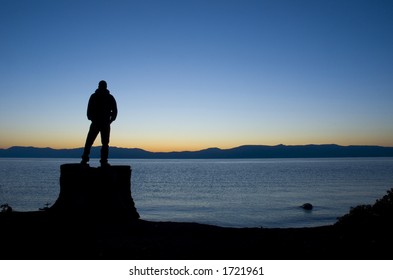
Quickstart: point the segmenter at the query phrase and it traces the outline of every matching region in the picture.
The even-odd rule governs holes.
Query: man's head
[[[98,88],[101,89],[107,89],[107,85],[106,81],[102,80],[101,80],[98,85]]]

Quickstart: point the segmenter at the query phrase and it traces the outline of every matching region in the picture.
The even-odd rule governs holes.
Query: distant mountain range
[[[332,144],[325,144],[323,145],[278,145],[274,146],[258,145],[247,145],[229,149],[210,148],[198,151],[168,152],[150,152],[142,149],[134,148],[126,148],[110,147],[110,158],[158,159],[211,159],[215,158],[219,159],[250,158],[308,158],[331,157],[393,157],[393,147],[371,146],[343,146]],[[80,158],[83,148],[67,149],[58,149],[14,146],[6,149],[0,149],[0,157],[51,158]],[[100,153],[100,147],[93,147],[91,153],[91,158],[98,158]]]

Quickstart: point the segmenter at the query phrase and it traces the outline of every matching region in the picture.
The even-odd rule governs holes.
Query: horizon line
[[[284,144],[279,144],[272,145],[260,144],[246,144],[232,147],[228,148],[221,148],[216,146],[212,146],[195,150],[182,150],[160,151],[152,151],[141,148],[135,147],[129,147],[111,146],[108,148],[127,149],[137,149],[152,153],[169,153],[194,152],[207,150],[212,149],[228,150],[246,146],[259,146],[272,147],[285,146],[289,147],[300,146],[330,146],[353,147],[373,147],[392,148],[393,146],[372,145],[370,144],[354,144],[344,145],[333,143],[315,144],[311,143],[305,144]],[[25,146],[19,145],[10,146],[5,148],[0,148],[0,149],[5,150],[16,147],[25,148],[48,149],[57,150],[66,150],[83,149],[83,146],[70,148],[55,148],[47,146],[46,147],[32,146],[31,145]],[[96,145],[91,148],[100,148],[102,145]]]

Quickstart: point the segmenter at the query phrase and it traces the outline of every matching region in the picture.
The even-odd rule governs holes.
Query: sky
[[[119,113],[111,128],[111,146],[145,149],[151,151],[173,151],[196,150],[212,147],[230,148],[242,145],[288,145],[321,144],[393,146],[393,1],[311,0],[307,1],[255,0],[163,0],[95,1],[73,0],[0,0],[0,149],[15,146],[27,146],[61,148],[83,147],[90,123],[86,117],[87,102],[101,80],[106,80],[110,91],[117,101]],[[99,136],[94,145],[100,145]]]

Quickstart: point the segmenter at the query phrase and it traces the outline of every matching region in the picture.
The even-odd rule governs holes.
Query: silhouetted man
[[[110,124],[117,118],[117,106],[115,98],[112,96],[107,88],[107,83],[103,80],[98,83],[98,89],[90,97],[87,110],[87,117],[91,122],[90,128],[87,136],[83,154],[81,164],[87,164],[89,160],[89,156],[91,148],[99,132],[100,133],[102,146],[101,149],[101,158],[100,160],[101,166],[108,166],[109,139],[110,137]]]

